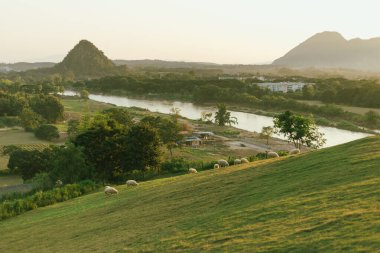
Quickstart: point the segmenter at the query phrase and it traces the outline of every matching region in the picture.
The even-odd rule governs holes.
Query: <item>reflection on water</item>
[[[204,106],[200,106],[187,102],[156,100],[134,99],[133,98],[114,96],[90,94],[89,98],[95,101],[109,103],[119,106],[144,108],[154,112],[158,112],[167,114],[170,113],[173,107],[180,109],[180,115],[190,119],[198,119],[201,117],[201,113],[205,111],[210,112],[215,112],[216,108]],[[243,130],[260,132],[263,127],[273,125],[272,117],[263,116],[250,113],[231,111],[231,115],[238,119],[238,123],[235,127]],[[369,136],[369,134],[349,131],[330,127],[324,127],[320,126],[319,128],[320,132],[324,133],[327,140],[325,147],[333,146]],[[63,95],[72,96],[77,94],[71,91],[65,91]],[[283,136],[278,136],[279,138],[283,138]]]

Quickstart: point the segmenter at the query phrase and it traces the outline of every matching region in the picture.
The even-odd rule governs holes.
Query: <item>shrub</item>
[[[59,138],[59,132],[56,126],[45,124],[40,126],[35,130],[35,136],[40,139],[51,141],[51,140]]]
[[[79,183],[80,188],[80,192],[83,194],[87,193],[88,192],[94,191],[98,186],[94,181],[90,180],[84,180]]]
[[[50,177],[48,173],[44,172],[40,173],[37,173],[31,180],[31,184],[33,185],[33,189],[38,190],[47,190],[53,188],[54,184]]]
[[[174,158],[161,164],[161,171],[166,171],[171,173],[175,173],[182,172],[187,170],[188,165],[183,158]]]
[[[36,208],[45,206],[60,202],[77,197],[95,190],[99,187],[96,183],[89,180],[85,180],[77,184],[69,184],[59,188],[55,188],[51,190],[47,191],[36,191],[33,195],[22,198],[16,199],[4,200],[2,204],[0,204],[0,220],[2,220],[22,213]]]
[[[289,151],[285,150],[280,150],[276,153],[281,157],[282,156],[287,156],[289,153]]]
[[[267,154],[265,153],[259,153],[255,156],[259,159],[258,160],[266,159],[267,158]]]

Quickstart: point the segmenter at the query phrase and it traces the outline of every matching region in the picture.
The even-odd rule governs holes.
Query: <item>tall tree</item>
[[[47,123],[54,123],[58,121],[59,120],[63,119],[64,108],[62,104],[57,97],[50,95],[42,95],[38,96],[35,96],[31,99],[30,104],[32,110],[39,114],[49,122]]]
[[[127,135],[121,137],[124,148],[123,153],[123,157],[122,161],[123,169],[127,171],[134,170],[139,170],[145,172],[148,168],[157,169],[159,168],[161,152],[160,151],[160,141],[158,131],[147,124],[141,123],[131,127]]]
[[[119,129],[112,129],[107,127],[99,126],[99,127],[90,129],[78,135],[73,142],[74,142],[75,146],[84,148],[82,149],[86,157],[86,162],[91,165],[94,169],[97,178],[103,182],[108,181],[113,181],[118,178],[122,171],[120,162],[121,158],[121,150],[123,147],[117,140],[117,136],[122,135],[126,135]]]
[[[147,124],[148,124],[152,127],[157,129],[160,137],[160,139],[165,146],[166,144],[166,148],[169,150],[171,158],[173,157],[173,151],[172,153],[173,148],[177,147],[177,143],[179,143],[182,139],[182,135],[180,135],[181,127],[175,118],[168,119],[160,117],[147,116],[140,121]]]
[[[89,179],[93,177],[91,168],[86,161],[85,156],[80,148],[74,146],[74,145],[70,143],[64,146],[51,146],[52,154],[50,158],[49,174],[53,181],[60,180],[66,183],[74,183],[85,179]]]
[[[232,117],[230,113],[231,112],[228,112],[225,104],[219,104],[218,106],[218,110],[215,114],[215,123],[219,125],[220,126],[230,125],[231,126],[233,124],[237,124],[238,122],[236,117]]]
[[[289,141],[293,143],[295,147],[301,149],[302,145],[313,148],[318,148],[322,146],[326,141],[323,134],[319,132],[317,126],[312,118],[306,117],[299,115],[294,114],[288,110],[283,113],[279,114],[274,117],[274,124],[276,133],[280,133],[287,137]]]

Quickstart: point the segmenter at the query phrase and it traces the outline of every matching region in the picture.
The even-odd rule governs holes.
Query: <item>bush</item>
[[[36,192],[32,195],[24,198],[16,199],[4,200],[2,204],[0,204],[0,220],[15,216],[24,212],[35,209],[39,207],[47,206],[58,202],[62,202],[69,199],[75,198],[82,195],[93,191],[97,189],[98,185],[96,183],[89,180],[85,180],[77,184],[69,184],[59,188],[55,188],[51,190],[47,191],[40,191]]]
[[[281,157],[282,156],[287,156],[289,153],[289,151],[285,150],[280,150],[278,152],[277,150],[277,154]]]
[[[85,194],[85,193],[94,191],[98,186],[94,181],[90,180],[84,180],[79,183],[80,188],[80,192],[83,194]]]
[[[184,159],[182,158],[174,158],[161,164],[161,171],[166,171],[171,173],[175,173],[182,172],[187,170],[188,165]]]
[[[255,156],[259,159],[258,160],[266,159],[267,158],[267,154],[265,153],[259,153]]]
[[[33,189],[38,190],[47,190],[53,188],[54,184],[51,179],[48,173],[44,172],[42,173],[37,173],[31,180],[31,184],[33,185]]]
[[[56,126],[45,124],[40,126],[35,130],[35,136],[40,139],[51,141],[51,140],[59,138],[59,132]]]

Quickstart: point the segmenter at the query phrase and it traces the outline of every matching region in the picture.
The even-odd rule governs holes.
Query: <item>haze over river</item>
[[[173,107],[180,109],[180,115],[190,119],[199,119],[202,112],[215,112],[217,108],[198,105],[196,105],[190,102],[168,101],[164,100],[153,100],[139,99],[109,95],[89,94],[89,98],[95,101],[113,104],[119,106],[144,108],[154,112],[158,112],[168,114],[170,113]],[[273,125],[273,118],[259,115],[251,113],[231,111],[231,116],[237,117],[238,124],[233,126],[239,129],[250,131],[261,132],[262,127]],[[325,134],[327,141],[324,147],[328,147],[333,146],[369,136],[370,134],[355,132],[329,127],[319,126],[319,131]],[[71,91],[65,91],[63,94],[67,96],[73,96],[78,93]],[[286,139],[282,136],[276,136],[282,139]]]

